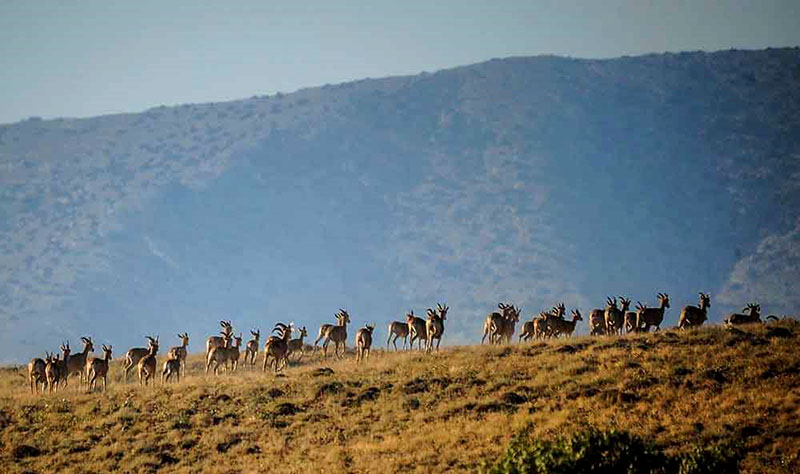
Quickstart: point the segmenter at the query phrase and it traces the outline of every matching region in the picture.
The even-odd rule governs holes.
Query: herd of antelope
[[[68,385],[69,378],[77,374],[80,386],[86,385],[90,391],[96,388],[97,380],[102,380],[103,390],[107,385],[109,366],[112,355],[112,346],[102,345],[103,357],[93,357],[94,345],[91,337],[81,337],[83,351],[73,354],[67,341],[60,346],[61,354],[47,352],[44,359],[34,358],[28,363],[28,376],[31,392],[53,392]],[[624,332],[649,332],[653,327],[657,332],[670,305],[668,293],[658,293],[659,306],[650,308],[638,301],[634,311],[629,311],[631,300],[624,297],[608,297],[604,309],[593,309],[589,314],[589,335],[618,335]],[[387,351],[391,343],[397,351],[397,338],[403,339],[403,348],[412,349],[416,340],[419,349],[427,353],[439,349],[449,307],[439,302],[436,308],[427,308],[425,319],[415,316],[413,310],[406,314],[406,321],[392,321],[388,326]],[[278,322],[263,347],[263,372],[270,368],[277,372],[287,366],[292,355],[297,362],[305,355],[306,347],[304,340],[308,335],[305,325],[298,329],[292,324]],[[519,341],[571,336],[582,316],[578,308],[571,311],[572,319],[565,319],[566,306],[561,303],[523,323]],[[231,322],[222,320],[220,335],[209,336],[206,341],[205,374],[212,370],[215,375],[221,370],[236,372],[241,352],[242,333],[236,336]],[[488,340],[490,344],[511,343],[522,310],[512,304],[500,303],[497,310],[486,316],[481,344]],[[148,347],[131,348],[125,355],[123,367],[125,383],[132,369],[136,369],[140,385],[146,385],[156,377],[159,337],[146,336]],[[347,311],[341,309],[335,314],[336,324],[323,324],[313,345],[315,352],[321,340],[323,357],[327,357],[328,346],[332,343],[334,357],[343,358],[346,352],[347,326],[351,321]],[[162,384],[174,377],[176,383],[185,373],[189,339],[188,333],[177,334],[182,344],[169,349],[160,374]],[[678,328],[685,329],[704,325],[711,302],[710,296],[701,292],[699,306],[687,305],[681,311]],[[374,322],[357,330],[355,340],[355,360],[360,363],[369,357],[375,326]],[[742,313],[731,314],[725,321],[726,326],[762,322],[759,304],[748,304]],[[260,346],[260,329],[250,330],[252,337],[246,344],[243,365],[254,369]]]

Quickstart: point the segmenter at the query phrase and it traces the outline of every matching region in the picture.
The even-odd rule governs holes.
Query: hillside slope
[[[108,392],[87,394],[73,386],[55,395],[31,396],[22,378],[9,368],[0,374],[0,469],[4,472],[353,472],[474,472],[485,463],[492,464],[505,450],[513,434],[527,426],[534,438],[549,439],[591,427],[626,431],[653,442],[670,453],[683,453],[699,447],[738,443],[742,448],[741,472],[794,473],[800,469],[800,357],[795,349],[800,341],[800,325],[785,321],[780,328],[759,326],[738,334],[716,327],[680,333],[671,331],[618,338],[582,338],[505,347],[454,347],[433,355],[375,352],[366,364],[356,365],[352,357],[342,361],[321,361],[319,354],[289,367],[281,377],[247,369],[226,375],[203,377],[200,356],[192,357],[188,377],[176,385],[143,387],[120,383],[121,367],[115,364]]]
[[[474,341],[487,311],[503,300],[523,306],[526,317],[561,300],[586,311],[603,303],[607,294],[623,294],[653,304],[657,291],[670,293],[675,308],[695,302],[698,291],[712,292],[712,320],[757,299],[767,314],[795,313],[800,303],[800,230],[800,48],[757,51],[700,52],[591,60],[552,57],[508,58],[416,76],[374,79],[224,103],[187,105],[88,119],[30,120],[0,127],[0,320],[0,336],[0,361],[20,362],[61,341],[87,334],[116,347],[139,345],[143,334],[187,332],[197,336],[226,316],[242,327],[265,327],[280,318],[316,327],[343,306],[360,322],[384,322],[444,300],[452,307],[448,344]],[[678,319],[674,310],[666,315],[670,325]]]

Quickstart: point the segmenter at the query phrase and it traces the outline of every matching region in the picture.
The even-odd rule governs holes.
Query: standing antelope
[[[107,383],[107,377],[109,366],[109,362],[112,358],[112,346],[101,345],[104,355],[103,359],[97,358],[92,358],[87,362],[86,373],[87,380],[89,381],[89,391],[96,387],[96,381],[98,377],[102,379],[103,385],[103,391],[106,391]]]
[[[39,393],[39,383],[43,384],[40,392],[44,393],[47,384],[45,372],[46,364],[45,360],[38,358],[32,358],[28,365],[28,379],[30,384],[31,392],[34,393]]]
[[[214,364],[214,374],[218,375],[218,370],[221,366],[227,368],[227,364],[229,359],[229,351],[231,348],[232,334],[226,334],[223,330],[223,339],[224,343],[223,346],[217,346],[211,347],[211,349],[208,353],[206,359],[206,368],[205,373],[207,374],[212,364]]]
[[[157,364],[156,354],[159,347],[158,336],[153,340],[151,340],[151,345],[148,354],[140,359],[137,366],[140,385],[147,385],[149,380],[155,376]]]
[[[49,393],[52,393],[57,390],[57,386],[59,378],[59,370],[57,367],[59,360],[59,354],[47,353],[45,363],[45,375]]]
[[[246,345],[244,361],[245,366],[249,363],[251,367],[255,365],[256,357],[258,353],[260,344],[260,329],[256,329],[255,331],[251,329],[250,332],[254,339],[249,340]]]
[[[136,367],[137,367],[142,358],[146,357],[155,345],[157,352],[158,346],[157,340],[149,336],[145,336],[148,341],[148,348],[137,347],[129,349],[126,354],[123,368],[124,370],[124,379],[127,384],[129,372]]]
[[[489,335],[489,344],[500,343],[495,338],[496,335],[493,331],[504,326],[506,321],[505,321],[509,311],[513,306],[503,303],[499,303],[497,307],[501,310],[500,312],[494,311],[488,315],[485,321],[481,343],[482,345]]]
[[[267,368],[270,364],[270,358],[272,358],[274,363],[274,370],[276,373],[284,367],[288,362],[288,344],[290,340],[292,332],[292,323],[288,326],[282,323],[276,323],[273,332],[280,332],[279,337],[271,336],[266,343],[264,350],[264,361],[262,371],[266,372]],[[329,341],[326,339],[325,344]]]
[[[615,297],[614,300],[608,299],[609,306],[607,306],[604,314],[606,334],[621,334],[624,327],[624,316],[630,305],[630,300],[620,296],[621,308],[616,308],[617,301]]]
[[[346,345],[347,335],[346,326],[350,321],[349,314],[343,308],[336,314],[338,325],[330,328],[325,335],[325,340],[323,343],[323,353],[326,358],[327,356],[327,348],[329,343],[333,341],[335,345],[334,349],[334,353],[338,358],[342,358],[346,352]],[[338,352],[340,344],[342,348],[341,356]]]
[[[61,360],[58,360],[56,364],[56,371],[57,375],[56,384],[58,385],[63,384],[66,388],[68,385],[68,362],[70,358],[70,353],[71,351],[68,340],[59,347],[62,352],[62,356]]]
[[[589,321],[590,335],[603,335],[606,333],[605,328],[605,309],[593,309],[589,315]]]
[[[393,321],[389,324],[388,328],[387,351],[389,348],[389,342],[393,343],[395,349],[397,352],[396,340],[399,338],[403,338],[403,349],[405,349],[408,341],[409,329],[407,322]],[[406,317],[410,316],[413,317],[413,309]]]
[[[78,374],[80,383],[78,384],[82,386],[84,380],[86,361],[88,358],[89,353],[93,352],[94,348],[91,338],[87,336],[88,337],[81,337],[84,347],[82,352],[74,354],[72,354],[67,362],[67,367],[68,377],[74,374]]]
[[[748,304],[743,310],[743,312],[748,312],[748,314],[734,313],[724,320],[725,325],[735,325],[762,322],[760,315],[760,311],[761,309],[759,304],[754,303],[752,304]]]
[[[663,321],[666,308],[670,308],[669,295],[665,293],[658,293],[659,307],[655,308],[648,308],[637,301],[637,316],[636,320],[635,331],[643,330],[645,332],[649,332],[650,327],[654,326],[656,331],[660,330],[660,325]]]
[[[168,381],[174,375],[176,379],[176,382],[180,382],[180,361],[177,359],[168,359],[164,361],[161,377],[161,383],[163,384]]]
[[[242,340],[243,340],[242,333],[238,337],[234,337],[234,341],[233,346],[227,349],[228,354],[227,359],[231,364],[231,372],[235,372],[237,368],[240,355],[240,348]],[[227,361],[226,363],[226,371],[227,369]]]
[[[213,347],[224,347],[226,343],[225,337],[231,338],[233,333],[233,329],[230,321],[220,320],[220,325],[223,329],[221,333],[223,336],[211,336],[207,338],[206,345],[206,355],[207,357]]]
[[[690,305],[684,307],[681,312],[678,327],[681,329],[685,329],[691,327],[700,327],[707,319],[707,309],[711,306],[710,295],[700,292],[700,302],[699,307]]]
[[[188,353],[188,348],[189,338],[188,333],[184,333],[176,335],[181,341],[181,346],[175,346],[170,348],[167,354],[167,360],[173,360],[173,359],[178,361],[178,365],[182,371],[185,376],[185,363]]]
[[[304,355],[305,348],[304,341],[304,337],[308,336],[307,330],[304,325],[300,330],[299,337],[290,340],[288,344],[288,350],[287,357],[299,351],[300,355],[296,359],[298,362]]]
[[[422,350],[422,342],[427,340],[426,321],[414,315],[412,310],[412,312],[406,316],[406,322],[410,339],[409,350],[413,349],[413,344],[416,339],[418,343],[419,350]]]
[[[530,340],[535,334],[534,319],[524,322],[517,342],[527,341],[526,342]]]
[[[372,341],[372,335],[375,328],[374,322],[372,325],[367,325],[357,331],[355,340],[356,358],[357,363],[369,357]]]
[[[573,317],[571,321],[553,317],[549,323],[552,327],[552,332],[556,337],[562,335],[566,337],[570,337],[574,331],[578,321],[582,321],[583,319],[578,309],[574,309],[571,313]]]
[[[432,348],[433,340],[437,341],[436,351],[438,352],[441,340],[444,330],[444,322],[446,319],[446,315],[449,310],[449,307],[438,302],[436,311],[428,310],[428,317],[426,323],[427,343],[426,348],[426,352],[430,352]]]

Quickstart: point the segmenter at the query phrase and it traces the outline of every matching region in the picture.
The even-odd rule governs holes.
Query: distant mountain
[[[366,80],[232,102],[155,108],[145,112],[84,119],[30,120],[0,127],[0,283],[0,361],[20,361],[88,333],[120,352],[154,332],[177,344],[176,332],[187,330],[196,351],[224,315],[245,333],[250,326],[268,330],[276,320],[293,320],[313,330],[341,307],[349,309],[355,325],[375,321],[380,327],[412,308],[418,313],[442,300],[451,306],[445,342],[475,342],[485,314],[503,300],[520,304],[526,317],[561,300],[587,311],[602,304],[607,294],[625,294],[654,305],[658,290],[673,297],[666,324],[675,324],[681,306],[696,302],[698,290],[712,292],[712,319],[757,299],[767,313],[797,313],[800,297],[800,48],[651,55],[607,60],[587,60],[552,57],[510,58],[416,76]]]

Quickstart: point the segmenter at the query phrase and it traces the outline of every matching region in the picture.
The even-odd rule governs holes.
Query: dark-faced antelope
[[[189,338],[188,333],[184,333],[176,335],[181,341],[181,346],[175,346],[170,348],[167,354],[167,360],[175,359],[179,362],[179,366],[185,375],[185,363],[188,353],[188,348]]]
[[[79,385],[82,386],[85,375],[85,368],[89,353],[93,352],[94,348],[91,338],[89,336],[80,338],[84,345],[82,352],[71,355],[67,364],[68,377],[77,373],[79,377]]]
[[[612,301],[609,297],[607,300],[608,304],[604,314],[606,334],[621,334],[624,328],[624,316],[628,309],[631,301],[624,297],[620,296],[621,308],[616,308],[617,301],[615,297]]]
[[[759,304],[753,303],[748,305],[743,309],[743,313],[745,312],[749,314],[734,313],[729,315],[723,322],[727,325],[735,325],[757,323],[761,323],[760,313],[761,309]]]
[[[150,379],[154,379],[156,373],[157,363],[156,355],[158,351],[159,345],[158,336],[152,341],[148,354],[141,358],[138,362],[137,366],[140,385],[147,385]]]
[[[681,312],[678,327],[681,329],[686,329],[692,327],[700,327],[707,319],[707,309],[711,306],[710,295],[701,292],[700,294],[699,292],[700,300],[699,306],[688,305],[683,308]]]
[[[519,320],[521,309],[516,307],[513,305],[508,305],[502,308],[501,318],[493,318],[490,324],[489,332],[490,336],[490,341],[499,345],[504,340],[509,344],[514,333],[516,324]]]
[[[104,355],[103,359],[97,358],[91,358],[87,363],[86,372],[87,370],[87,379],[89,382],[89,391],[96,387],[96,380],[101,377],[103,385],[103,391],[105,391],[107,386],[107,376],[109,368],[109,364],[112,357],[112,346],[101,345]]]
[[[56,385],[61,385],[62,383],[64,387],[68,387],[68,380],[69,372],[68,363],[71,356],[70,353],[71,351],[68,340],[59,347],[62,352],[62,356],[60,360],[58,360],[55,367],[57,376],[56,381]]]
[[[250,332],[253,338],[247,342],[245,351],[244,362],[245,366],[249,364],[251,367],[255,365],[256,358],[259,350],[260,344],[260,329],[256,329],[255,331],[251,329]]]
[[[572,321],[559,318],[552,318],[549,324],[555,337],[561,335],[568,337],[572,335],[576,327],[578,321],[582,321],[583,319],[579,310],[575,309],[572,312]]]
[[[221,320],[219,325],[223,328],[221,332],[221,336],[208,336],[206,343],[206,355],[207,357],[213,347],[224,347],[226,343],[225,337],[232,339],[233,333],[233,329],[230,321]]]
[[[669,295],[665,293],[658,293],[659,307],[655,308],[648,308],[640,303],[637,302],[637,320],[635,330],[638,331],[642,330],[649,333],[650,327],[654,327],[657,332],[660,328],[660,324],[663,322],[665,310],[670,307],[669,299]]]
[[[124,379],[126,383],[128,380],[128,376],[130,371],[137,367],[142,358],[146,357],[155,345],[157,353],[157,345],[158,345],[156,340],[150,336],[145,336],[148,341],[148,348],[135,347],[128,350],[126,354],[123,367],[124,371]]]
[[[437,303],[437,309],[434,311],[429,309],[427,314],[426,327],[427,338],[426,351],[429,353],[432,349],[434,339],[437,341],[436,350],[438,353],[440,344],[444,331],[444,323],[449,307],[440,303]]]
[[[395,349],[397,352],[396,340],[399,338],[403,338],[403,349],[405,349],[408,341],[409,330],[407,322],[396,321],[392,321],[388,327],[387,351],[389,347],[390,342],[393,343]],[[409,315],[413,318],[413,310],[409,313],[407,313],[407,320]]]
[[[355,340],[356,362],[358,363],[369,357],[372,341],[372,336],[375,326],[374,322],[372,325],[367,325],[357,331]]]
[[[422,343],[427,341],[426,321],[423,319],[416,316],[411,313],[406,316],[406,322],[410,338],[409,349],[410,351],[413,347],[414,340],[418,342],[419,350],[422,350]]]
[[[274,370],[276,373],[288,364],[288,344],[291,339],[292,329],[292,325],[286,325],[282,323],[277,323],[272,332],[279,332],[278,337],[272,336],[268,339],[264,349],[264,356],[263,371],[266,372],[267,367],[274,364]],[[329,339],[326,339],[326,344]]]
[[[299,331],[299,337],[291,339],[288,344],[288,352],[287,357],[291,356],[292,354],[299,353],[299,356],[294,360],[299,361],[304,356],[305,346],[304,342],[304,338],[308,336],[307,330],[304,325]]]

